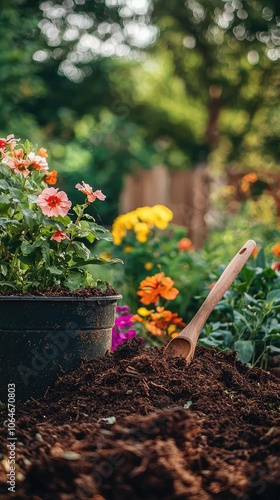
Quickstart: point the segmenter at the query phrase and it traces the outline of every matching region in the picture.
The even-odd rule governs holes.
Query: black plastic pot
[[[114,323],[116,303],[120,296],[81,298],[77,297],[42,297],[2,296],[0,301],[0,401],[6,402],[8,397],[8,384],[15,384],[16,400],[24,400],[41,396],[49,389],[62,374],[71,372],[78,367],[83,360],[90,360],[99,355],[103,355],[111,348],[112,328]]]

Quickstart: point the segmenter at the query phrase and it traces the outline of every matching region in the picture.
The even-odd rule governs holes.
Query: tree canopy
[[[279,88],[280,78],[279,65],[280,51],[279,2],[275,0],[185,0],[164,1],[160,0],[65,0],[37,2],[30,0],[11,0],[8,5],[2,0],[0,18],[1,51],[0,56],[0,72],[1,136],[12,132],[35,141],[45,141],[49,146],[54,167],[59,164],[67,175],[66,184],[90,173],[99,182],[108,187],[111,207],[108,220],[116,214],[123,174],[139,166],[150,168],[159,163],[172,168],[194,168],[197,163],[204,162],[221,169],[233,162],[249,169],[277,167],[279,160]]]

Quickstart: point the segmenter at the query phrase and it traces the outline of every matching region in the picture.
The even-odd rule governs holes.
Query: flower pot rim
[[[62,301],[60,300],[67,301],[88,301],[90,302],[114,300],[115,301],[122,299],[122,295],[118,295],[98,296],[85,297],[81,296],[42,296],[16,295],[0,296],[0,302],[9,300],[14,301],[20,300],[31,301]]]

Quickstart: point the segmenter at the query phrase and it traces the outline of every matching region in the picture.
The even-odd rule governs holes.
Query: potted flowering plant
[[[91,358],[106,351],[111,345],[111,332],[114,320],[116,302],[120,296],[116,290],[108,284],[96,279],[88,265],[112,264],[121,261],[117,259],[105,259],[92,254],[91,247],[95,240],[112,240],[111,233],[85,211],[97,199],[104,201],[106,197],[101,190],[95,190],[83,181],[75,186],[83,197],[83,202],[73,207],[65,192],[56,187],[57,171],[49,171],[46,149],[40,148],[37,153],[28,140],[22,145],[13,135],[0,139],[0,332],[1,354],[0,363],[6,383],[17,383],[19,398],[40,394],[57,378],[59,366],[64,372],[74,369],[83,358]]]

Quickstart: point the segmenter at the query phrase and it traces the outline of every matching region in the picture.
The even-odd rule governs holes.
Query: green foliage
[[[253,366],[257,365],[267,368],[268,356],[272,353],[280,352],[280,274],[267,265],[262,250],[255,262],[252,261],[244,267],[239,276],[212,313],[198,341],[202,345],[219,349],[234,350],[238,351],[237,358]]]
[[[0,240],[1,244],[0,259],[0,290],[5,291],[13,290],[24,293],[36,290],[64,286],[72,290],[89,286],[97,286],[97,279],[88,269],[88,264],[112,264],[120,261],[116,259],[107,259],[92,255],[91,246],[97,240],[112,241],[111,233],[103,227],[97,224],[92,216],[86,213],[86,209],[95,198],[103,199],[102,193],[97,191],[94,194],[89,185],[76,187],[86,195],[85,203],[72,207],[76,216],[73,220],[68,214],[71,204],[65,192],[49,187],[46,175],[48,167],[43,150],[36,156],[28,140],[19,149],[13,135],[7,138],[0,140],[1,161],[0,168]]]
[[[266,195],[253,202],[250,198],[247,202],[248,206],[243,208],[242,215],[236,217],[235,227],[211,232],[204,248],[198,252],[194,250],[184,228],[170,224],[162,229],[154,226],[156,220],[146,215],[147,206],[119,217],[112,227],[115,244],[114,253],[124,261],[124,267],[109,277],[117,283],[127,305],[135,312],[142,306],[136,293],[142,280],[161,271],[175,281],[174,285],[179,291],[178,296],[170,303],[166,304],[170,310],[177,313],[187,323],[191,320],[230,260],[237,251],[238,241],[245,242],[248,237],[248,217],[250,217],[250,236],[258,235],[258,255],[252,256],[235,281],[210,316],[200,336],[199,343],[207,347],[238,351],[237,357],[245,363],[266,367],[271,354],[279,352],[280,344],[280,276],[279,271],[280,263],[274,260],[280,251],[280,234],[277,228],[277,217]],[[140,327],[136,325],[137,331],[147,339],[149,345],[160,345],[161,339],[145,329],[145,320]],[[137,213],[149,225],[147,233],[144,226],[138,227],[139,219],[134,217]],[[108,247],[102,242],[98,246],[108,252]],[[136,233],[140,228],[143,233]]]

